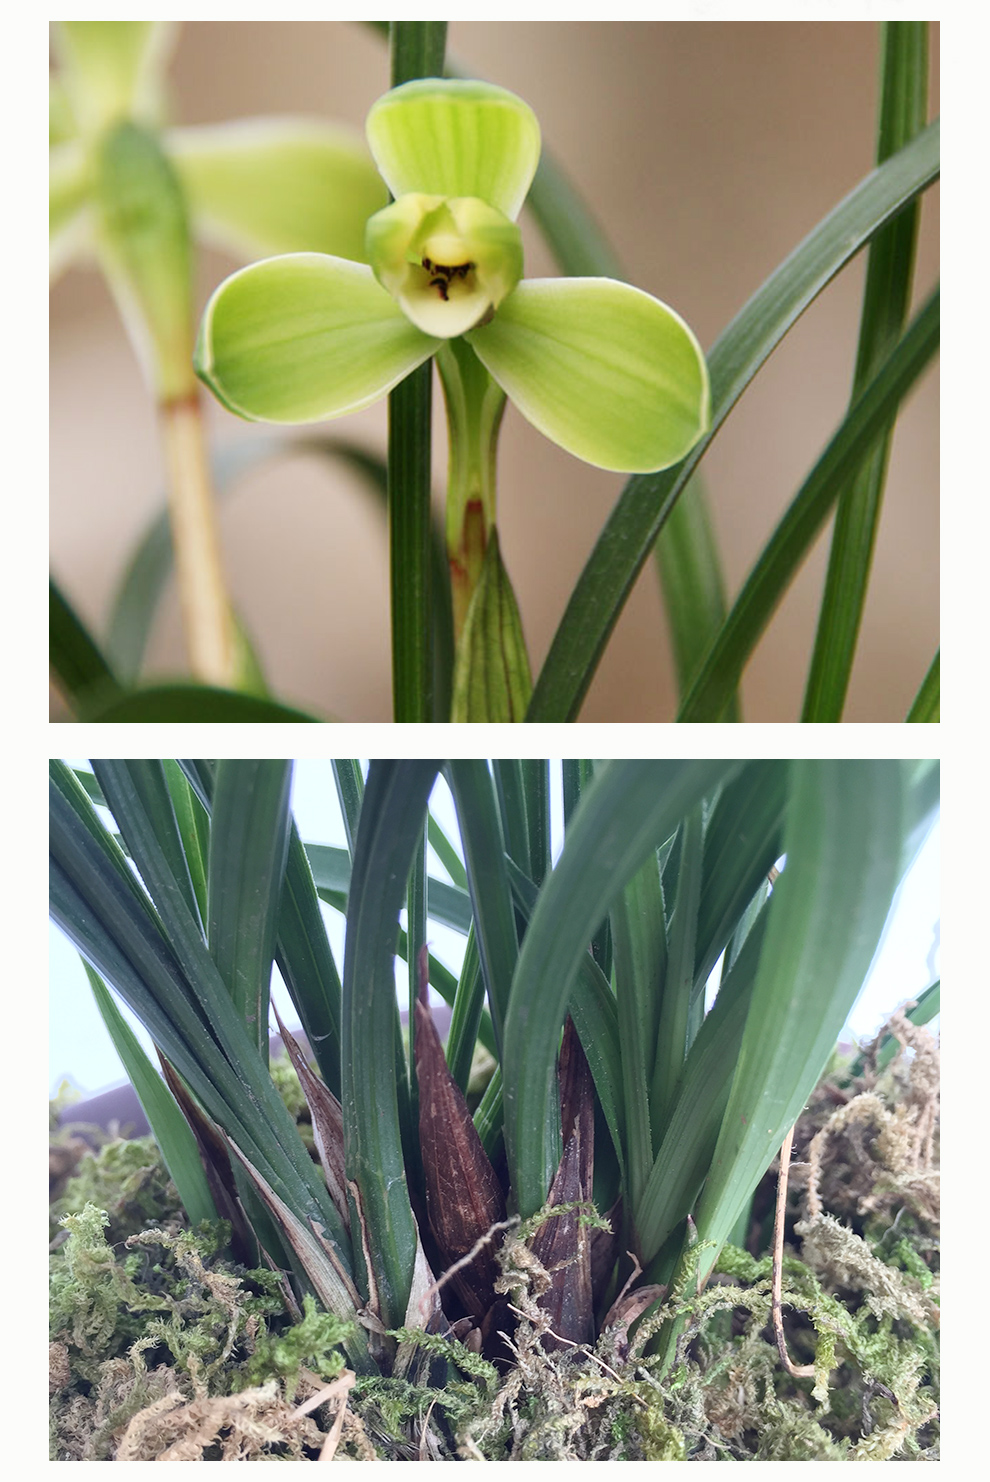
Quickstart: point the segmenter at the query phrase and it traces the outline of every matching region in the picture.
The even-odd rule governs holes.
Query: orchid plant
[[[314,1301],[341,1320],[338,1335],[353,1373],[423,1386],[416,1438],[435,1403],[458,1429],[458,1380],[517,1368],[515,1396],[539,1375],[538,1353],[606,1373],[633,1407],[683,1384],[683,1325],[716,1274],[743,1270],[753,1192],[817,1083],[866,976],[899,882],[934,822],[939,790],[938,763],[897,761],[565,760],[561,765],[564,825],[561,854],[550,864],[551,765],[542,759],[333,761],[347,847],[303,842],[290,811],[291,762],[280,760],[93,760],[91,770],[50,764],[51,915],[82,954],[101,1013],[142,1102],[192,1225],[219,1217],[240,1261],[277,1270],[288,1313]],[[858,1329],[789,1270],[784,1302],[813,1319],[815,1399],[825,1413],[833,1369],[852,1360],[895,1395],[894,1438],[925,1415],[910,1327],[882,1340],[872,1311]],[[310,1158],[268,1069],[272,966],[277,963],[308,1044],[276,1018],[306,1094],[319,1161]],[[870,1291],[921,1291],[924,1261],[897,1272],[872,1257]],[[466,940],[459,975],[430,951],[431,919]],[[458,838],[441,827],[430,799],[440,771],[453,797]],[[125,1024],[117,994],[151,1034],[166,1083]],[[342,959],[329,937],[320,903],[347,914]],[[430,988],[453,1006],[445,1045],[430,1009]],[[476,1441],[496,1457],[504,1434],[496,1413]],[[938,1009],[937,982],[910,1013],[919,1024]],[[744,1341],[751,1346],[768,1315],[765,1304]],[[726,1328],[725,1355],[743,1358]],[[472,1091],[472,1065],[488,1067]]]
[[[800,718],[811,722],[843,719],[880,520],[891,435],[903,403],[935,358],[939,337],[938,288],[909,320],[920,197],[939,176],[939,122],[927,122],[927,25],[916,21],[883,24],[875,168],[817,225],[755,293],[705,353],[675,310],[629,284],[590,213],[545,146],[532,108],[506,89],[462,76],[447,55],[445,22],[375,23],[391,38],[391,86],[367,113],[368,152],[343,156],[299,138],[256,159],[254,131],[161,132],[155,107],[163,55],[159,29],[137,22],[63,26],[66,86],[52,111],[59,131],[69,97],[75,134],[53,152],[53,212],[60,247],[88,224],[120,298],[139,307],[144,334],[164,369],[156,382],[174,483],[198,491],[174,511],[180,588],[213,611],[213,660],[192,662],[201,685],[145,685],[119,673],[59,593],[53,593],[51,654],[55,676],[79,715],[87,719],[312,720],[324,718],[282,705],[233,653],[215,538],[208,533],[208,478],[193,389],[196,372],[225,407],[242,418],[284,426],[328,422],[389,397],[388,460],[361,449],[356,458],[384,489],[389,525],[393,711],[395,721],[575,721],[641,568],[655,556],[685,722],[740,719],[739,680],[785,594],[833,513],[831,552]],[[862,249],[868,253],[860,337],[848,408],[730,603],[698,467],[733,406],[810,303]],[[520,611],[499,548],[495,457],[507,399],[542,433],[585,463],[630,475],[577,581],[538,675],[531,672]],[[212,292],[192,350],[188,221],[233,229],[252,260]],[[434,361],[444,390],[449,444],[444,531],[434,536],[430,484],[431,380]],[[144,639],[167,568],[153,530],[133,563],[157,572],[149,595],[130,584],[127,611]],[[525,279],[518,216],[530,210],[564,276]],[[906,718],[933,722],[940,713],[937,651]],[[316,154],[322,161],[310,191],[285,185]],[[202,533],[199,562],[184,552],[189,524]],[[90,88],[100,106],[78,103]],[[342,439],[319,441],[338,455]],[[317,234],[309,213],[327,218]]]

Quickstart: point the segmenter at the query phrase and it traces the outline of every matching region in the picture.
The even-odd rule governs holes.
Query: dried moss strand
[[[783,1246],[788,1177],[794,1131],[793,1125],[788,1132],[781,1147],[775,1214],[773,1252],[772,1297],[772,1311],[773,1325],[777,1346],[781,1361],[791,1377],[810,1377],[815,1375],[815,1365],[795,1365],[788,1354],[783,1326],[781,1307]]]

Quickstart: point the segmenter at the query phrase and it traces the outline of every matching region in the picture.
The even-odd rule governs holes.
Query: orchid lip
[[[522,276],[522,252],[518,228],[495,208],[476,198],[449,198],[414,193],[401,197],[369,220],[366,242],[369,260],[377,277],[412,322],[425,333],[443,339],[455,338],[486,322]]]

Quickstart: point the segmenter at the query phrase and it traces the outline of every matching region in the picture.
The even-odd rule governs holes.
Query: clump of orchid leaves
[[[219,132],[186,149],[180,132],[159,133],[147,123],[162,53],[144,24],[92,23],[88,35],[117,60],[88,68],[89,80],[129,79],[103,121],[53,173],[56,220],[85,219],[93,179],[104,178],[114,135],[136,203],[154,196],[154,211],[100,208],[102,254],[130,303],[141,302],[133,264],[149,247],[144,227],[159,211],[176,247],[153,255],[143,279],[145,325],[184,324],[159,398],[174,481],[193,491],[173,523],[184,609],[206,608],[213,657],[191,667],[214,688],[134,686],[135,665],[121,675],[58,592],[52,592],[52,660],[57,679],[83,717],[110,719],[317,719],[258,695],[264,684],[223,593],[218,548],[204,513],[211,505],[196,406],[187,272],[179,295],[171,287],[189,246],[175,201],[201,219],[234,225],[254,261],[219,286],[208,302],[195,352],[196,371],[222,403],[240,417],[282,425],[321,423],[389,397],[388,467],[364,452],[358,459],[388,490],[394,720],[575,720],[641,568],[655,555],[678,679],[678,721],[737,721],[740,678],[791,583],[833,513],[831,552],[800,718],[811,722],[843,719],[882,506],[891,435],[902,404],[938,352],[938,288],[909,320],[920,197],[939,175],[939,121],[927,122],[927,26],[920,22],[883,23],[875,168],[815,227],[742,308],[705,355],[677,312],[623,281],[620,264],[579,196],[543,144],[533,110],[506,89],[455,76],[443,22],[374,23],[391,38],[391,87],[367,114],[368,153],[321,178],[311,191],[282,190],[283,177],[302,180],[304,151],[295,145],[252,176],[248,133],[235,161]],[[816,295],[865,247],[869,248],[860,337],[848,408],[730,604],[697,466],[737,400]],[[496,449],[507,400],[547,437],[588,464],[630,474],[566,606],[539,674],[531,675],[520,611],[498,547]],[[443,533],[433,535],[430,478],[430,383],[434,360],[445,392],[449,458]],[[566,276],[526,279],[517,217],[525,202]],[[151,536],[135,562],[126,611],[144,635],[154,602],[134,590],[153,555]],[[938,720],[939,658],[937,652],[906,718]],[[280,232],[251,242],[254,218],[284,211]],[[296,231],[312,206],[343,236]],[[181,555],[189,523],[202,532],[198,559]],[[171,293],[182,315],[162,310]]]
[[[899,883],[932,825],[939,798],[938,763],[889,761],[568,761],[562,762],[563,846],[551,862],[550,763],[539,759],[333,761],[346,846],[303,841],[290,812],[291,763],[281,760],[95,760],[89,769],[50,764],[51,915],[83,955],[97,1003],[144,1107],[192,1225],[222,1216],[239,1261],[277,1270],[287,1314],[313,1300],[339,1320],[350,1372],[400,1399],[411,1384],[427,1389],[416,1434],[432,1401],[451,1417],[461,1375],[493,1378],[540,1356],[617,1384],[633,1406],[682,1381],[684,1319],[718,1272],[740,1270],[753,1192],[816,1085],[864,981]],[[310,1109],[319,1162],[312,1160],[269,1070],[270,1026],[288,1046]],[[826,1403],[840,1329],[816,1318],[815,1405]],[[277,964],[307,1042],[270,1016],[272,967]],[[465,939],[457,974],[431,951],[431,921],[449,925]],[[139,1017],[155,1044],[164,1081],[123,1020],[115,994]],[[434,790],[441,772],[454,802],[459,840],[439,826]],[[342,960],[330,942],[322,904],[347,916]],[[819,1294],[787,1287],[790,1307],[816,1313]],[[435,1023],[431,992],[452,1006],[445,1041]],[[489,1072],[479,1101],[471,1072],[482,1049]],[[917,1372],[873,1370],[892,1391]]]

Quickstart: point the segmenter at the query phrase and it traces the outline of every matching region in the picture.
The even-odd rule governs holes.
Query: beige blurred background
[[[517,91],[534,107],[549,145],[601,217],[632,282],[675,306],[707,348],[767,274],[872,166],[878,42],[872,23],[453,23],[448,53],[479,75]],[[222,538],[231,590],[278,696],[328,717],[360,722],[391,719],[385,522],[353,475],[298,456],[248,473],[222,507]],[[153,417],[133,356],[102,283],[93,273],[73,269],[55,286],[51,303],[51,555],[53,572],[97,634],[105,627],[115,587],[132,549],[161,503],[162,478]],[[721,431],[704,464],[731,598],[845,409],[854,358],[864,265],[860,259],[826,290],[771,360]],[[902,720],[938,644],[938,413],[936,372],[930,370],[897,427],[871,589],[845,718],[856,721]],[[353,23],[190,23],[182,31],[171,73],[175,122],[210,122],[254,114],[321,113],[361,128],[367,108],[388,84],[386,49],[379,39]],[[503,552],[519,601],[534,671],[539,671],[570,592],[623,485],[623,478],[588,467],[546,441],[510,406],[503,425],[499,471],[499,525]],[[630,598],[581,713],[582,721],[646,722],[672,719],[676,691],[653,563],[649,562]],[[744,716],[752,722],[797,720],[827,555],[827,531],[788,595],[744,677]],[[145,672],[165,676],[184,670],[176,601],[170,591],[156,626]],[[925,196],[917,280],[919,301],[938,277],[937,198]],[[332,425],[332,429],[383,451],[386,421],[383,404]],[[209,403],[209,429],[215,449],[267,434]],[[553,272],[550,256],[523,213],[528,275]],[[236,263],[203,253],[201,299]],[[445,436],[438,392],[434,455],[437,492],[444,486]],[[937,26],[932,37],[932,113],[937,111]]]

